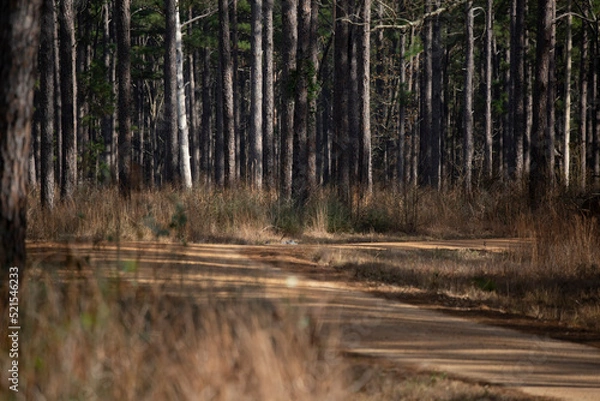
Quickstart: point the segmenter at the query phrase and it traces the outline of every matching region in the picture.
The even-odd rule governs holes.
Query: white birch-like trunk
[[[187,125],[186,102],[183,73],[183,59],[182,40],[181,25],[179,13],[179,2],[176,0],[175,15],[176,69],[176,75],[177,89],[176,93],[177,101],[178,126],[180,149],[180,166],[182,185],[188,189],[192,188],[192,179],[190,157],[188,123]]]

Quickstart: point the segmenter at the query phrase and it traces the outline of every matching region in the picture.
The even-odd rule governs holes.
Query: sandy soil
[[[169,291],[189,291],[199,298],[236,297],[240,299],[270,299],[277,305],[297,304],[310,309],[325,323],[340,328],[342,348],[347,352],[377,357],[412,368],[444,372],[458,377],[505,386],[533,395],[555,397],[559,399],[583,401],[600,400],[600,349],[586,345],[552,339],[549,335],[534,334],[481,323],[474,320],[368,294],[351,284],[336,280],[331,276],[319,277],[319,267],[308,259],[316,247],[337,250],[366,248],[383,249],[394,247],[405,249],[425,248],[502,250],[519,245],[509,240],[467,240],[412,243],[366,243],[342,245],[279,245],[257,246],[198,244],[184,246],[162,243],[122,243],[119,247],[111,245],[33,243],[28,245],[29,259],[35,261],[32,266],[54,264],[79,268],[92,265],[140,282],[159,284]]]

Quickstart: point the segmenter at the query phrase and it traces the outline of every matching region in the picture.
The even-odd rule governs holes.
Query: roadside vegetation
[[[600,232],[596,218],[580,212],[575,196],[558,196],[537,216],[528,212],[526,199],[517,187],[495,188],[465,199],[458,191],[441,192],[422,190],[378,190],[369,201],[355,199],[350,210],[325,190],[319,193],[302,208],[244,188],[215,191],[196,189],[185,192],[170,190],[134,192],[129,202],[122,201],[116,189],[79,187],[72,202],[59,203],[50,211],[39,208],[38,193],[30,194],[28,214],[28,241],[91,242],[98,245],[131,240],[176,242],[278,243],[283,239],[323,245],[336,242],[444,238],[470,238],[515,237],[530,239],[532,246],[505,253],[490,253],[471,250],[458,251],[318,252],[304,256],[351,281],[359,281],[385,296],[417,300],[421,297],[458,308],[483,308],[559,322],[566,326],[600,332]],[[93,269],[65,271],[63,267],[29,260],[22,292],[22,354],[21,387],[25,391],[16,397],[4,385],[0,387],[0,399],[109,399],[215,399],[276,399],[531,400],[537,399],[479,383],[470,383],[438,373],[399,371],[372,361],[332,352],[338,340],[336,332],[327,331],[311,313],[293,308],[283,309],[267,302],[212,302],[199,304],[191,292],[174,293],[163,286],[133,285],[122,279],[98,275]],[[1,352],[0,367],[7,365],[6,352]]]
[[[41,209],[35,192],[30,195],[28,218],[28,240],[33,241],[87,241],[97,244],[128,240],[151,240],[187,242],[220,242],[254,244],[278,243],[285,239],[313,243],[440,238],[470,238],[516,237],[527,239],[531,245],[500,254],[474,251],[445,251],[345,252],[332,260],[324,260],[325,264],[345,273],[349,279],[396,286],[395,292],[413,293],[417,291],[454,305],[483,306],[499,311],[559,322],[564,325],[600,331],[600,227],[588,197],[564,194],[553,197],[534,215],[528,209],[526,196],[518,186],[510,185],[479,191],[467,198],[458,190],[442,192],[415,189],[402,191],[378,190],[369,200],[361,200],[357,196],[349,209],[330,192],[322,191],[301,208],[292,203],[281,203],[274,194],[259,193],[243,187],[214,191],[198,189],[187,191],[166,190],[134,192],[130,201],[124,202],[115,188],[79,187],[72,202],[58,204],[52,211]],[[311,255],[317,261],[321,255]]]

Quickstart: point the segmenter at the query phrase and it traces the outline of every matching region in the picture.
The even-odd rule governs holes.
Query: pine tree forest
[[[600,34],[600,1],[560,0],[457,0],[392,1],[386,0],[214,0],[44,0],[35,99],[36,110],[29,181],[40,186],[42,205],[52,206],[55,190],[62,200],[69,198],[78,185],[117,185],[125,198],[132,190],[167,186],[215,188],[243,185],[304,203],[318,188],[331,187],[346,202],[384,188],[430,187],[439,191],[457,187],[468,193],[501,182],[527,182],[532,208],[543,201],[543,195],[559,187],[588,192],[600,182]]]

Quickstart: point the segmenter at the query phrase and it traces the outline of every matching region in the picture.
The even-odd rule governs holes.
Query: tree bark
[[[361,188],[362,196],[367,198],[371,196],[373,191],[372,158],[371,142],[370,83],[371,76],[370,71],[370,58],[371,51],[370,40],[371,8],[371,0],[364,0],[361,12],[361,28],[359,59],[360,60],[359,71],[360,124],[359,132],[361,136]]]
[[[335,17],[334,84],[334,107],[333,111],[334,131],[334,139],[335,137],[334,149],[336,164],[338,191],[338,195],[341,201],[349,206],[351,200],[350,191],[350,152],[351,148],[349,134],[349,130],[350,126],[348,113],[349,97],[349,85],[348,78],[350,69],[348,55],[349,43],[348,4],[347,0],[337,0],[335,8]]]
[[[309,195],[316,189],[318,180],[317,173],[317,152],[316,148],[317,140],[317,100],[319,93],[317,85],[317,75],[319,68],[319,62],[318,58],[319,54],[318,24],[319,8],[319,0],[311,0],[310,36],[308,52],[310,61],[310,68],[308,80],[308,110],[307,133],[307,187]]]
[[[273,18],[273,0],[264,0],[263,7],[264,22],[263,37],[264,59],[263,70],[263,90],[264,94],[263,101],[263,172],[264,182],[267,189],[271,190],[275,188],[274,153],[274,120],[275,110],[274,87],[274,69]]]
[[[60,195],[62,200],[71,199],[77,182],[77,140],[76,135],[77,131],[76,110],[77,89],[75,71],[75,38],[74,19],[73,0],[62,0],[60,8],[60,83],[61,87],[62,151],[62,167],[61,188]]]
[[[295,97],[294,126],[294,140],[293,173],[292,194],[295,199],[301,203],[305,202],[308,196],[307,179],[308,156],[307,149],[308,107],[308,88],[309,76],[311,73],[311,61],[309,51],[310,34],[311,12],[311,5],[310,0],[299,0],[297,17],[298,17],[297,57],[296,62],[297,67]]]
[[[262,47],[263,39],[263,7],[262,0],[253,0],[251,8],[252,9],[251,38],[252,59],[251,72],[251,106],[250,121],[251,127],[250,131],[251,139],[250,144],[251,148],[250,155],[250,171],[252,187],[257,190],[262,190],[263,168],[263,97],[263,51]]]
[[[534,210],[539,209],[549,189],[548,180],[551,173],[547,152],[548,134],[548,92],[552,27],[552,12],[553,0],[538,0],[537,45],[536,50],[535,79],[533,95],[533,119],[531,145],[530,183],[529,188],[530,207]]]
[[[565,87],[564,104],[565,110],[563,127],[564,127],[563,155],[564,159],[563,166],[563,174],[564,184],[567,189],[570,185],[570,170],[571,162],[570,158],[571,126],[571,91],[572,47],[572,25],[571,4],[571,0],[568,0],[567,11],[566,31],[565,48],[565,79],[564,83]]]
[[[474,151],[473,128],[473,98],[474,58],[474,26],[473,1],[467,1],[466,6],[466,39],[465,62],[465,72],[463,116],[464,132],[463,154],[464,188],[467,195],[472,194],[472,168]]]
[[[422,60],[423,64],[420,76],[421,81],[420,90],[420,98],[421,106],[419,120],[420,120],[419,159],[419,163],[418,180],[421,185],[432,185],[432,173],[431,169],[432,161],[431,134],[432,126],[432,81],[433,77],[432,56],[433,26],[432,18],[427,18],[422,31],[423,53]],[[432,0],[426,0],[425,13],[430,13],[432,6]]]
[[[165,39],[164,74],[165,96],[164,104],[165,134],[165,139],[167,143],[167,150],[165,158],[165,177],[167,182],[172,183],[178,183],[180,179],[179,160],[178,122],[177,103],[177,77],[176,54],[176,8],[177,0],[165,0],[165,18],[166,22]]]
[[[43,0],[39,57],[40,91],[40,113],[41,119],[40,134],[41,138],[40,155],[41,161],[40,165],[41,181],[41,206],[51,211],[54,206],[54,149],[53,145],[54,133],[54,47],[55,18],[54,5],[54,0]]]
[[[282,0],[282,70],[281,85],[282,89],[281,100],[281,138],[280,187],[280,191],[281,197],[285,200],[289,200],[292,194],[293,154],[294,122],[294,76],[296,68],[297,36],[297,0]]]
[[[192,180],[190,156],[189,135],[189,130],[187,120],[186,100],[185,91],[185,86],[183,70],[183,64],[184,60],[181,28],[179,4],[179,0],[175,0],[174,18],[175,22],[174,32],[175,36],[175,52],[176,74],[176,89],[177,111],[179,149],[179,171],[181,176],[182,184],[185,189],[191,189],[193,184]]]
[[[40,0],[24,1],[10,1],[2,0],[0,6],[0,192],[0,289],[9,289],[5,285],[15,272],[20,280],[26,265],[26,251],[25,247],[27,200],[27,169],[33,113],[34,109],[33,99],[40,28]],[[0,290],[4,304],[8,294]],[[4,322],[4,315],[0,320]]]
[[[219,0],[219,36],[221,81],[220,81],[222,97],[222,102],[219,106],[222,110],[223,136],[224,150],[225,160],[224,161],[227,185],[233,185],[236,179],[236,154],[234,109],[233,86],[233,61],[231,55],[230,28],[228,2],[227,0]],[[217,179],[217,185],[222,185]],[[216,152],[221,151],[217,147]]]
[[[484,134],[485,138],[484,159],[485,177],[490,181],[493,176],[493,124],[492,105],[493,95],[492,91],[493,67],[493,20],[494,16],[493,9],[493,0],[487,0],[486,5],[486,25],[485,48],[485,132]]]
[[[114,172],[113,147],[113,138],[114,122],[112,108],[112,103],[110,107],[106,107],[103,115],[101,119],[101,129],[104,148],[102,156],[102,161],[104,165],[102,174],[104,183],[109,183],[115,176]],[[111,52],[110,15],[109,1],[107,0],[103,3],[102,9],[103,25],[103,41],[102,45],[104,70],[105,74],[104,78],[111,87],[111,95],[114,87],[112,80],[111,67]]]
[[[119,131],[118,135],[119,151],[119,192],[122,197],[129,198],[131,194],[131,108],[132,99],[131,92],[131,59],[130,50],[131,46],[130,31],[130,0],[116,0],[115,4],[116,10],[117,33],[118,83],[118,119]]]
[[[210,48],[206,45],[202,50],[203,67],[202,84],[202,97],[201,140],[201,171],[204,179],[204,183],[209,189],[211,181],[211,148],[212,140],[211,136],[212,130],[212,110],[211,105],[214,101],[211,97],[212,78],[210,62]],[[205,32],[208,28],[208,23],[204,23],[204,28]]]
[[[584,26],[582,30],[581,54],[579,83],[580,87],[579,121],[580,153],[580,180],[579,184],[582,191],[585,191],[587,186],[587,145],[588,97],[588,87],[589,83],[587,69],[588,71],[588,32],[586,27]]]
[[[441,36],[441,18],[437,15],[433,20],[432,32],[431,55],[432,78],[431,87],[431,135],[430,139],[431,153],[430,180],[432,188],[440,191],[442,184],[442,155],[443,119],[444,110],[443,109],[443,48]],[[441,3],[436,2],[436,9]]]

